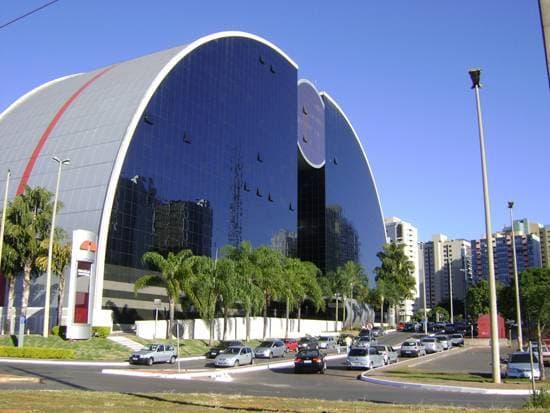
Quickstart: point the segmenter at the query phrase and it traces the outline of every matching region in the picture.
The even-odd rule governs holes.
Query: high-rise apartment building
[[[548,226],[541,227],[539,232],[540,236],[541,255],[542,267],[546,267],[546,268],[550,267],[550,225],[546,225]]]
[[[492,237],[493,248],[495,277],[496,281],[509,286],[513,279],[513,266],[512,243],[511,233],[494,233]],[[541,252],[541,244],[538,234],[520,234],[515,236],[517,271],[520,273],[528,268],[540,268],[542,265]],[[487,255],[487,239],[471,240],[473,278],[476,283],[481,279],[487,279],[488,270]]]
[[[420,308],[422,304],[419,301],[420,293],[420,288],[418,244],[418,231],[415,226],[396,217],[389,217],[384,220],[388,241],[404,245],[404,252],[414,266],[414,270],[411,274],[415,280],[415,289],[413,295],[413,299],[405,300],[401,306],[400,311],[402,318],[408,321],[413,314],[416,308]]]
[[[422,262],[420,275],[421,285],[425,281],[426,301],[427,308],[432,308],[444,301],[449,300],[450,293],[449,280],[452,280],[453,300],[464,300],[467,290],[472,278],[471,261],[471,251],[470,242],[462,239],[454,240],[448,240],[444,234],[437,234],[432,237],[432,241],[420,243],[419,248],[420,261]],[[423,287],[419,293],[423,294]]]

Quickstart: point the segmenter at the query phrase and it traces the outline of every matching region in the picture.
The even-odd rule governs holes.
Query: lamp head
[[[512,201],[508,201],[508,208],[511,209],[513,208],[514,204],[514,202]]]
[[[481,73],[481,69],[477,68],[473,68],[469,70],[469,74],[472,82],[472,88],[479,87],[481,87],[480,78]]]

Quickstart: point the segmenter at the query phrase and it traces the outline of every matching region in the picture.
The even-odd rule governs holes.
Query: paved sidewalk
[[[111,335],[106,338],[116,343],[126,347],[133,351],[139,351],[142,347],[143,349],[143,345],[126,337],[117,335]]]

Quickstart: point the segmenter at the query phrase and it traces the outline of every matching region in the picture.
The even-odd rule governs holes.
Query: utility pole
[[[453,298],[452,280],[451,261],[450,252],[451,254],[449,243],[445,246],[447,258],[448,277],[449,289],[450,314],[450,321],[452,325],[454,322]]]
[[[517,329],[518,343],[519,349],[522,350],[523,348],[522,331],[522,324],[520,303],[519,286],[517,268],[516,248],[515,241],[515,235],[513,221],[513,216],[512,212],[514,204],[514,201],[509,201],[508,206],[510,215],[511,229],[512,248],[513,266],[514,282],[515,288],[516,310]]]

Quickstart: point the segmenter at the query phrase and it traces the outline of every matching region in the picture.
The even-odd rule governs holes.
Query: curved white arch
[[[92,317],[96,319],[94,310],[102,308],[103,285],[107,239],[113,203],[120,174],[133,136],[146,108],[155,92],[166,77],[177,64],[189,54],[209,42],[220,39],[234,37],[250,39],[265,45],[272,49],[287,60],[296,70],[299,66],[285,53],[272,43],[258,36],[249,33],[237,31],[225,31],[204,36],[187,45],[169,60],[153,80],[145,92],[126,130],[112,169],[103,206],[99,228],[96,273],[95,277],[96,281],[94,291]]]
[[[348,125],[352,131],[357,143],[360,148],[372,179],[380,211],[381,214],[382,224],[384,219],[383,211],[374,175],[363,146],[353,126],[345,113],[333,98],[326,92],[322,91],[319,95],[324,97],[333,104],[343,117]]]
[[[31,90],[19,98],[15,101],[3,111],[0,115],[0,122],[6,116],[13,110],[17,107],[22,104],[28,99],[35,94],[49,87],[54,84],[58,83],[67,79],[81,75],[83,73],[77,73],[79,74],[74,74],[61,77],[47,82]]]
[[[301,154],[303,159],[305,160],[307,164],[316,169],[320,169],[321,168],[325,165],[326,161],[326,159],[322,160],[324,161],[319,164],[316,164],[310,161],[309,159],[304,153],[301,146],[300,142],[300,138],[301,137],[297,136],[297,145]],[[323,109],[325,108],[325,104],[321,97],[319,92],[318,90],[312,82],[306,79],[299,79],[298,82],[298,86],[300,86],[300,84],[306,84],[313,88],[313,89],[316,93],[322,105]]]

